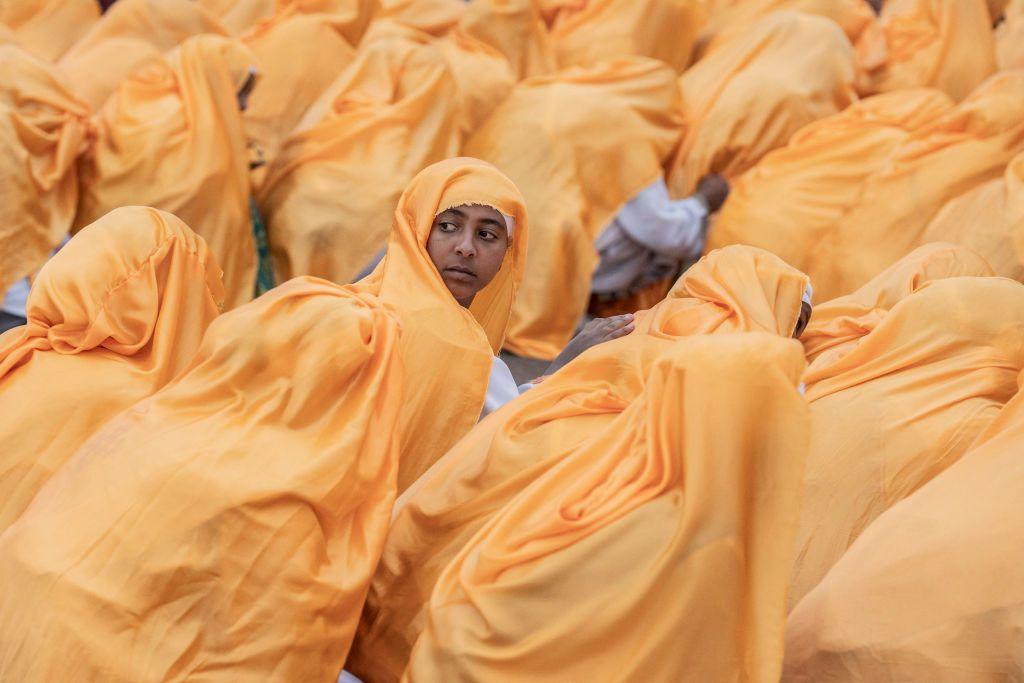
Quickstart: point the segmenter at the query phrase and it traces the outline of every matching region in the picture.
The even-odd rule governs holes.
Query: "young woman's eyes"
[[[485,230],[481,230],[477,233],[483,240],[488,241],[492,241],[497,239],[497,235],[491,231]]]
[[[448,221],[441,221],[438,225],[442,232],[453,232],[457,230],[458,226],[452,222]]]

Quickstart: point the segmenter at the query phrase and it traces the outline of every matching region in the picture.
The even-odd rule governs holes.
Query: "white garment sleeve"
[[[492,363],[485,400],[480,420],[520,395],[520,389],[507,365],[498,356],[492,357]]]
[[[671,200],[664,178],[659,178],[628,202],[616,216],[616,221],[629,237],[656,254],[679,260],[691,259],[698,256],[703,249],[708,208],[700,198],[695,195],[681,200]]]

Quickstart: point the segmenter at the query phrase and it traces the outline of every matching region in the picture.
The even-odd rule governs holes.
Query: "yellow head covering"
[[[799,343],[764,334],[695,337],[681,342],[652,368],[645,393],[616,418],[516,496],[473,537],[443,571],[430,598],[426,628],[416,643],[404,681],[476,680],[586,681],[608,679],[658,681],[777,680],[781,669],[786,587],[792,559],[808,425],[807,407],[796,388],[804,363]]]
[[[239,41],[214,35],[193,37],[163,58],[144,65],[125,80],[98,117],[99,139],[92,154],[80,162],[81,196],[76,224],[83,225],[119,206],[142,203],[176,214],[204,238],[223,269],[228,308],[251,299],[255,288],[256,254],[250,223],[248,154],[237,95],[256,59]]]
[[[128,207],[116,210],[84,229],[45,265],[34,284],[27,305],[27,324],[0,335],[0,408],[5,416],[0,433],[0,531],[15,521],[39,489],[91,434],[117,413],[159,389],[187,366],[207,326],[218,315],[223,296],[219,267],[202,240],[177,218],[150,208]]]
[[[402,446],[398,488],[401,493],[476,423],[483,405],[492,359],[501,349],[516,291],[523,277],[529,230],[524,202],[516,186],[494,166],[474,159],[456,158],[434,164],[418,174],[407,187],[396,208],[386,256],[371,275],[351,287],[355,291],[373,293],[395,308],[402,322],[401,352],[408,376],[409,391],[402,408]],[[469,311],[458,304],[447,288],[425,249],[436,215],[447,209],[466,204],[488,205],[514,220],[515,229],[505,261],[489,285],[477,294]]]
[[[293,681],[334,680],[344,660],[369,580],[383,544],[393,500],[397,459],[396,420],[403,396],[397,322],[373,295],[357,295],[329,283],[304,277],[282,285],[256,301],[220,317],[210,327],[190,367],[163,390],[119,415],[84,445],[40,493],[18,522],[3,535],[0,580],[6,588],[0,598],[0,679],[22,681],[203,679],[223,682],[274,679]]]

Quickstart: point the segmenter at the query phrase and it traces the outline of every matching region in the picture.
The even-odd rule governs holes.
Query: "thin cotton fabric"
[[[525,202],[513,182],[490,164],[471,158],[455,158],[431,165],[415,176],[397,203],[386,255],[373,272],[350,288],[377,296],[395,309],[402,323],[401,356],[407,374],[406,385],[413,388],[402,403],[399,420],[401,437],[398,491],[403,492],[475,424],[483,406],[493,357],[500,351],[509,323],[512,304],[524,276],[529,230]],[[469,309],[463,308],[450,293],[425,250],[435,216],[446,209],[467,204],[488,205],[514,220],[515,230],[501,268],[489,285],[478,293]]]
[[[732,178],[747,170],[771,150],[785,145],[797,130],[814,121],[841,111],[856,100],[854,51],[846,37],[834,22],[819,16],[794,12],[774,12],[758,21],[687,70],[679,80],[684,104],[685,134],[671,167],[669,187],[676,198],[691,194],[700,178],[708,173],[720,173]]]
[[[369,681],[398,681],[425,622],[425,607],[439,575],[472,536],[514,497],[567,457],[579,444],[603,430],[644,391],[651,367],[683,337],[756,331],[788,338],[795,328],[807,277],[769,253],[738,245],[708,255],[688,270],[664,299],[652,309],[637,314],[635,331],[623,338],[597,346],[478,425],[398,500],[385,551],[371,586],[356,642],[346,668]]]
[[[114,419],[77,452],[1,539],[0,678],[23,681],[84,680],[128,681],[181,679],[334,681],[339,673],[386,530],[393,500],[398,451],[395,427],[402,396],[402,375],[398,358],[399,323],[374,296],[353,294],[327,282],[304,278],[286,284],[212,323],[193,362],[177,380]]]
[[[786,582],[791,561],[808,427],[807,406],[796,389],[804,362],[799,343],[764,334],[697,337],[680,343],[654,366],[643,394],[608,425],[514,498],[475,535],[444,570],[430,598],[427,626],[415,647],[404,681],[536,680],[777,681],[781,670]]]
[[[707,249],[717,249],[729,244],[747,244],[771,251],[796,267],[810,272],[816,251],[832,229],[860,202],[865,182],[883,169],[899,147],[915,132],[952,110],[955,105],[946,94],[930,89],[916,89],[883,94],[856,102],[841,112],[808,125],[794,135],[787,146],[773,151],[733,183],[728,199],[708,233]],[[829,271],[821,269],[811,273],[820,300],[831,298],[836,290],[826,280]],[[859,249],[870,249],[872,244],[863,244]]]
[[[339,283],[351,282],[386,244],[390,225],[388,219],[406,185],[423,167],[457,154],[459,142],[455,82],[439,48],[428,39],[411,39],[408,32],[389,33],[368,39],[358,56],[309,110],[295,132],[286,139],[256,198],[266,220],[275,272],[279,280],[299,275],[313,275]]]
[[[599,261],[594,241],[623,205],[663,173],[662,168],[677,143],[680,130],[679,95],[674,72],[663,64],[649,59],[633,58],[602,63],[592,68],[579,67],[522,82],[465,145],[465,153],[498,165],[522,189],[536,226],[529,256],[528,273],[516,304],[506,348],[521,356],[551,360],[559,353],[572,336],[589,300],[591,276]]]
[[[75,225],[85,225],[117,207],[141,202],[177,215],[203,237],[223,269],[228,308],[252,300],[256,276],[256,250],[250,225],[248,153],[237,95],[256,59],[240,41],[210,34],[191,38],[161,59],[148,63],[130,75],[97,117],[98,139],[91,152],[80,160],[81,193]]]
[[[925,230],[922,242],[945,241],[964,244],[982,255],[998,275],[1024,282],[1024,154],[1020,154],[1007,165],[1004,176],[985,183],[947,203]]]
[[[1024,366],[1024,285],[1004,278],[953,277],[931,282],[892,307],[853,347],[838,347],[818,356],[806,373],[813,426],[790,601],[794,606],[815,587],[874,519],[955,463],[1017,390],[1016,378]]]
[[[986,0],[885,0],[879,21],[858,40],[858,61],[864,75],[859,87],[865,95],[917,87],[932,87],[942,90],[958,101],[966,97],[996,71],[996,55],[991,16]]]
[[[75,216],[79,187],[75,166],[78,156],[86,150],[91,142],[92,129],[89,106],[74,95],[70,85],[53,66],[16,45],[9,43],[0,46],[0,192],[0,293],[6,292],[12,284],[37,270],[70,230]]]
[[[44,60],[55,61],[85,35],[100,16],[100,6],[96,0],[11,0],[0,4],[0,24],[11,29],[19,44]]]
[[[0,431],[0,529],[6,529],[22,513],[39,490],[92,434],[111,418],[169,383],[190,362],[208,325],[217,316],[224,295],[218,265],[201,238],[174,216],[151,208],[127,207],[115,210],[83,230],[43,267],[31,290],[26,309],[28,323],[0,336],[0,409],[5,416]]]
[[[996,53],[997,66],[1001,70],[1024,69],[1024,0],[1011,0],[1005,10],[1005,20],[995,29]]]
[[[98,110],[132,72],[145,64],[159,60],[163,54],[190,37],[208,33],[224,35],[225,29],[194,0],[118,0],[60,60],[59,65],[79,94],[94,110]]]
[[[786,681],[867,680],[906,680],[952,683],[1017,679],[1024,674],[1020,645],[1022,567],[1019,544],[1024,534],[1019,506],[1024,485],[1020,447],[1024,431],[1024,394],[1017,393],[961,459],[923,488],[879,517],[816,588],[794,609],[787,628]]]

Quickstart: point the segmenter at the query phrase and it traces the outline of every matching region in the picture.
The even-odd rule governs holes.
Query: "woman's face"
[[[427,245],[428,253],[448,289],[462,306],[468,307],[476,294],[489,284],[500,269],[509,245],[508,231],[503,215],[492,207],[477,205],[462,205],[444,211],[435,217]]]

